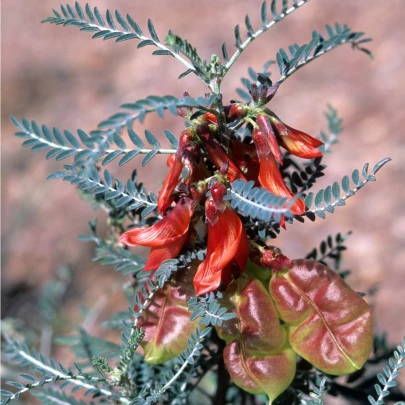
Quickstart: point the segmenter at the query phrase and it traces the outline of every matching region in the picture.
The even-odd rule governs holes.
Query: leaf
[[[119,166],[122,166],[140,153],[140,151],[138,150],[134,150],[126,153],[123,158],[119,161]]]
[[[178,78],[179,79],[181,79],[191,73],[195,71],[193,69],[189,69],[179,75]]]
[[[174,136],[176,135],[172,134],[169,130],[164,130],[164,133],[167,139],[174,149],[177,149],[179,144],[178,139]]]
[[[155,136],[148,130],[145,130],[145,137],[148,142],[153,148],[158,149],[162,146],[160,144],[159,142]]]
[[[312,260],[293,260],[293,266],[286,272],[276,272],[273,276],[270,283],[270,291],[282,320],[289,325],[289,340],[292,347],[297,353],[323,372],[334,375],[346,375],[361,368],[370,354],[373,342],[373,328],[370,308],[364,300],[346,284],[338,274],[325,266]]]
[[[118,22],[124,30],[125,31],[129,32],[130,30],[129,26],[128,25],[122,16],[117,9],[115,12],[115,16]]]
[[[253,181],[248,182],[239,179],[232,182],[231,199],[231,204],[233,209],[238,210],[246,216],[268,222],[273,218],[278,222],[281,220],[281,215],[288,217],[292,216],[290,209],[291,205],[295,202],[295,198],[288,203],[286,198],[275,196],[266,189],[257,187],[253,187]]]
[[[130,24],[134,31],[138,36],[143,36],[143,33],[139,26],[128,13],[127,16],[127,20],[129,24]]]
[[[122,152],[121,150],[117,150],[110,153],[104,158],[102,162],[102,166],[104,166],[111,162],[120,155],[122,154]]]
[[[156,32],[153,24],[151,20],[152,19],[148,19],[148,29],[150,33],[153,40],[157,43],[159,43],[160,42],[158,36]]]
[[[263,26],[267,25],[268,21],[267,10],[267,3],[265,0],[262,4],[261,9],[261,19]]]
[[[144,144],[142,140],[132,129],[128,129],[128,133],[129,137],[135,146],[139,147],[138,148],[142,149],[144,148]]]
[[[154,149],[147,153],[143,159],[141,164],[142,166],[143,167],[158,153],[158,150]]]
[[[152,55],[171,56],[173,56],[173,53],[169,50],[157,50],[153,52]]]
[[[225,61],[228,62],[229,60],[228,52],[227,51],[226,45],[224,42],[222,45],[222,55]]]

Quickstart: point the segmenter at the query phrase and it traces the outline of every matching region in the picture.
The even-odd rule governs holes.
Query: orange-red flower
[[[240,141],[235,138],[231,139],[231,143],[229,151],[232,159],[238,166],[243,173],[243,174],[248,181],[253,181],[258,185],[259,161],[256,149],[253,144],[246,144]]]
[[[211,191],[213,196],[208,199],[206,205],[206,212],[208,223],[208,233],[207,252],[206,259],[199,265],[194,280],[194,287],[197,295],[201,295],[212,291],[218,288],[221,284],[227,287],[233,276],[239,276],[245,269],[248,257],[249,249],[247,236],[241,221],[235,212],[223,202],[221,204],[215,200],[215,189],[218,185],[214,185]],[[224,187],[222,184],[217,187]]]
[[[260,162],[259,181],[262,187],[264,187],[277,196],[284,197],[289,201],[295,196],[288,188],[284,182],[274,156],[267,141],[267,139],[259,129],[254,129],[252,136],[257,149]],[[293,214],[300,215],[305,211],[305,204],[303,200],[298,198],[291,207],[291,211]]]
[[[158,197],[158,212],[163,215],[170,206],[174,200],[173,193],[175,189],[179,182],[180,176],[182,172],[183,166],[182,158],[187,146],[193,139],[192,133],[190,129],[187,129],[182,132],[180,136],[180,140],[178,149],[176,153],[173,158],[169,158],[171,163],[170,170],[165,180],[161,190]]]
[[[194,212],[196,202],[189,198],[182,197],[175,206],[172,211],[161,220],[149,228],[138,228],[132,229],[124,233],[120,238],[120,242],[129,246],[144,246],[152,248],[144,268],[145,271],[157,269],[161,265],[163,261],[174,258],[179,254],[183,246],[186,241],[191,218]]]
[[[270,122],[275,126],[277,138],[281,146],[288,150],[292,154],[301,158],[310,159],[322,156],[322,152],[316,149],[323,144],[323,142],[301,131],[295,129],[285,124],[273,113],[269,115]]]
[[[238,167],[232,160],[218,141],[213,135],[208,125],[206,124],[202,124],[197,127],[197,132],[201,139],[204,144],[205,149],[211,161],[219,171],[227,164],[227,174],[230,181],[232,182],[237,179],[241,179],[246,180],[242,172]]]
[[[273,130],[268,116],[262,114],[258,114],[256,118],[257,123],[261,132],[266,139],[266,141],[270,149],[270,151],[275,158],[278,163],[282,164],[282,156],[277,141],[277,139]]]

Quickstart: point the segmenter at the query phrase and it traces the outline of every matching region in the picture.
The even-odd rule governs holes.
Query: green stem
[[[280,14],[278,19],[273,20],[269,23],[263,26],[263,27],[247,38],[245,42],[241,44],[237,51],[233,54],[229,61],[228,61],[224,67],[222,77],[221,79],[223,79],[232,66],[236,61],[242,53],[250,44],[252,42],[270,28],[276,24],[294,11],[301,7],[301,6],[305,4],[310,0],[301,0],[295,5],[286,10],[284,13]]]

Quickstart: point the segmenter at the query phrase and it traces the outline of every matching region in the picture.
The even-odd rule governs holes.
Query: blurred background
[[[55,335],[71,334],[83,321],[89,334],[107,334],[98,327],[111,313],[127,308],[122,289],[122,276],[111,268],[91,262],[94,246],[79,241],[76,235],[86,233],[87,222],[97,216],[102,230],[106,218],[102,212],[95,212],[79,195],[74,187],[59,180],[45,181],[48,174],[61,168],[62,163],[44,159],[46,151],[34,152],[22,148],[9,119],[11,115],[73,132],[78,128],[88,131],[96,128],[98,123],[119,110],[119,105],[153,95],[172,95],[181,97],[185,90],[193,96],[203,95],[207,88],[192,75],[176,80],[184,68],[172,58],[151,56],[151,48],[136,49],[137,40],[116,44],[112,41],[92,40],[90,33],[80,32],[77,28],[40,24],[41,19],[51,15],[51,8],[59,9],[59,0],[2,0],[2,318],[20,318],[17,328],[39,330],[41,317],[37,301],[41,290],[56,274],[58,266],[68,264],[74,272],[64,298],[62,315]],[[289,125],[316,136],[328,126],[323,114],[328,103],[335,107],[343,119],[344,130],[333,150],[323,161],[328,167],[326,174],[316,185],[314,190],[332,183],[367,162],[373,165],[385,156],[393,159],[377,176],[377,183],[370,184],[325,220],[294,224],[281,234],[276,243],[290,257],[303,257],[330,234],[353,232],[348,241],[350,248],[344,255],[344,267],[353,270],[348,282],[355,290],[366,291],[377,286],[377,294],[366,299],[373,305],[377,332],[387,331],[388,341],[393,344],[401,342],[405,329],[405,209],[405,138],[404,97],[405,83],[403,46],[405,11],[403,0],[362,0],[313,0],[257,40],[239,59],[223,84],[224,101],[236,98],[235,90],[250,65],[258,72],[266,60],[274,58],[279,48],[308,42],[314,29],[322,32],[325,24],[346,23],[355,31],[363,31],[374,39],[368,46],[373,52],[375,60],[344,45],[308,65],[285,82],[270,107]],[[201,56],[209,60],[211,53],[220,54],[221,43],[227,42],[229,53],[232,49],[234,25],[242,23],[248,12],[255,27],[259,26],[261,0],[222,2],[212,0],[195,2],[180,0],[149,2],[138,0],[97,0],[91,3],[104,12],[106,8],[117,9],[124,15],[129,12],[143,29],[151,17],[162,41],[169,28],[195,45]],[[157,192],[166,172],[165,157],[156,157],[140,175],[148,190]],[[164,121],[153,115],[147,116],[144,125],[160,138],[166,128],[177,135],[183,128],[183,120],[167,114]],[[140,159],[136,158],[122,168],[109,165],[114,174],[126,181],[135,166],[140,166]],[[59,360],[70,361],[71,357],[67,349],[44,347]],[[273,79],[278,77],[277,69],[273,67]],[[135,130],[144,128],[136,123]]]

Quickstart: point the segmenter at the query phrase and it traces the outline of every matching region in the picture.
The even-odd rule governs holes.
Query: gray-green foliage
[[[311,41],[307,44],[301,46],[294,44],[289,47],[289,55],[284,49],[280,49],[276,56],[276,60],[278,65],[281,76],[278,83],[285,81],[290,76],[299,69],[313,60],[342,44],[348,43],[352,44],[352,48],[361,50],[371,55],[369,51],[361,47],[361,44],[371,41],[371,38],[363,38],[365,33],[359,32],[352,32],[350,28],[346,25],[341,25],[336,22],[335,27],[328,25],[326,27],[327,36],[325,36],[316,31],[313,32]]]
[[[397,382],[394,380],[401,374],[400,370],[405,367],[405,336],[402,343],[402,345],[397,345],[397,350],[394,351],[394,356],[389,359],[388,365],[385,365],[382,373],[377,374],[377,377],[380,384],[375,384],[375,388],[378,398],[376,399],[369,394],[368,399],[371,405],[385,405],[385,398],[389,396],[392,389],[397,386]],[[403,405],[405,404],[404,400],[396,403],[396,405]]]
[[[265,222],[269,222],[273,217],[277,222],[281,221],[282,216],[291,217],[292,215],[290,209],[297,199],[299,195],[287,202],[287,198],[276,196],[264,188],[258,187],[254,187],[254,182],[252,181],[246,182],[245,180],[237,179],[232,184],[232,188],[230,191],[230,197],[232,208],[237,210],[245,216]]]
[[[368,171],[369,163],[365,164],[361,172],[363,179],[360,178],[360,173],[357,169],[352,172],[351,179],[355,187],[351,188],[349,176],[344,176],[339,185],[339,182],[334,182],[333,185],[320,190],[315,194],[311,192],[306,196],[305,201],[307,208],[307,215],[310,219],[314,219],[314,214],[322,218],[326,218],[326,212],[333,213],[335,208],[336,207],[345,205],[345,201],[354,195],[369,182],[377,181],[375,175],[385,164],[391,160],[390,158],[386,158],[375,164],[370,175]]]
[[[134,172],[125,183],[103,167],[116,160],[121,167],[139,155],[144,155],[140,165],[144,166],[158,155],[175,153],[178,146],[177,136],[165,129],[164,134],[170,148],[162,147],[161,140],[146,129],[142,138],[133,129],[134,122],[144,123],[146,115],[153,114],[163,119],[166,111],[178,116],[178,108],[193,110],[193,117],[186,116],[187,120],[206,112],[213,113],[224,126],[223,102],[220,86],[228,71],[246,48],[257,38],[310,0],[272,0],[270,4],[265,1],[259,9],[261,24],[256,30],[249,15],[245,17],[243,33],[239,25],[234,28],[235,50],[230,56],[224,43],[222,47],[223,65],[215,54],[209,61],[202,58],[194,45],[170,31],[162,42],[152,21],[147,22],[147,36],[129,14],[124,17],[119,11],[102,13],[88,4],[64,5],[43,21],[57,25],[78,27],[82,31],[93,32],[93,38],[114,39],[116,43],[135,39],[138,48],[149,46],[155,48],[153,55],[173,57],[187,68],[179,78],[193,73],[207,85],[210,92],[202,97],[149,96],[143,99],[121,105],[121,110],[100,122],[97,129],[89,132],[79,129],[77,135],[67,130],[51,129],[34,121],[11,119],[17,129],[16,136],[24,139],[23,145],[35,150],[48,150],[45,158],[55,157],[56,161],[72,158],[71,164],[50,175],[48,179],[61,179],[78,187],[81,195],[108,214],[108,236],[101,235],[93,220],[89,225],[89,234],[79,236],[81,240],[94,243],[96,252],[94,260],[103,265],[112,266],[124,276],[134,276],[124,290],[129,302],[127,311],[120,308],[103,326],[121,332],[121,345],[92,335],[82,327],[72,336],[55,338],[56,343],[69,345],[77,360],[72,369],[30,349],[16,338],[5,335],[5,356],[30,372],[21,374],[21,380],[5,382],[14,391],[2,390],[2,405],[18,399],[21,394],[31,391],[45,404],[61,403],[75,405],[106,403],[147,405],[159,403],[186,404],[190,393],[206,373],[218,365],[222,351],[211,335],[213,329],[236,316],[221,305],[222,292],[191,298],[188,303],[192,321],[199,318],[199,326],[189,338],[187,346],[180,356],[162,365],[148,365],[136,350],[144,337],[144,331],[137,325],[158,291],[166,285],[177,271],[189,267],[192,262],[205,260],[206,246],[197,244],[192,248],[183,249],[178,257],[164,261],[151,278],[143,271],[145,260],[123,247],[118,241],[121,233],[128,229],[152,225],[161,218],[157,214],[157,196],[147,191]],[[292,215],[290,209],[296,199],[304,195],[309,219],[332,212],[367,183],[375,180],[375,174],[390,159],[385,159],[376,164],[370,175],[366,164],[362,171],[363,180],[357,170],[352,173],[353,189],[348,176],[315,194],[308,192],[327,167],[317,158],[302,166],[286,152],[282,174],[297,196],[289,202],[250,182],[239,180],[233,181],[226,198],[234,209],[243,217],[245,228],[259,240],[277,237],[280,229],[279,223],[283,217],[288,222],[304,219]],[[280,85],[297,70],[341,44],[351,43],[353,48],[370,53],[361,46],[370,40],[344,25],[326,26],[327,36],[314,32],[311,42],[302,46],[294,44],[287,51],[280,49],[275,58],[281,74]],[[294,399],[303,404],[323,404],[323,396],[333,381],[319,378],[318,372],[296,377],[304,379],[304,385],[293,384],[289,391],[296,390]],[[333,262],[335,270],[339,269],[346,236],[329,237],[306,256],[315,260]],[[404,348],[399,345],[395,357],[378,377],[383,387],[376,386],[378,400],[368,398],[371,403],[380,405],[397,377],[404,360]],[[259,73],[250,67],[237,93],[249,106],[253,82],[258,86],[271,85],[270,70],[275,61],[267,61]],[[328,122],[328,133],[321,132],[322,152],[329,153],[342,129],[342,120],[330,105],[325,115]],[[63,288],[52,288],[43,295],[42,305],[48,310],[47,322],[54,321]],[[228,126],[230,131],[244,130],[242,120]],[[79,401],[73,394],[82,389],[85,399]],[[237,400],[241,399],[240,390],[233,385]],[[54,388],[59,381],[61,390]]]

